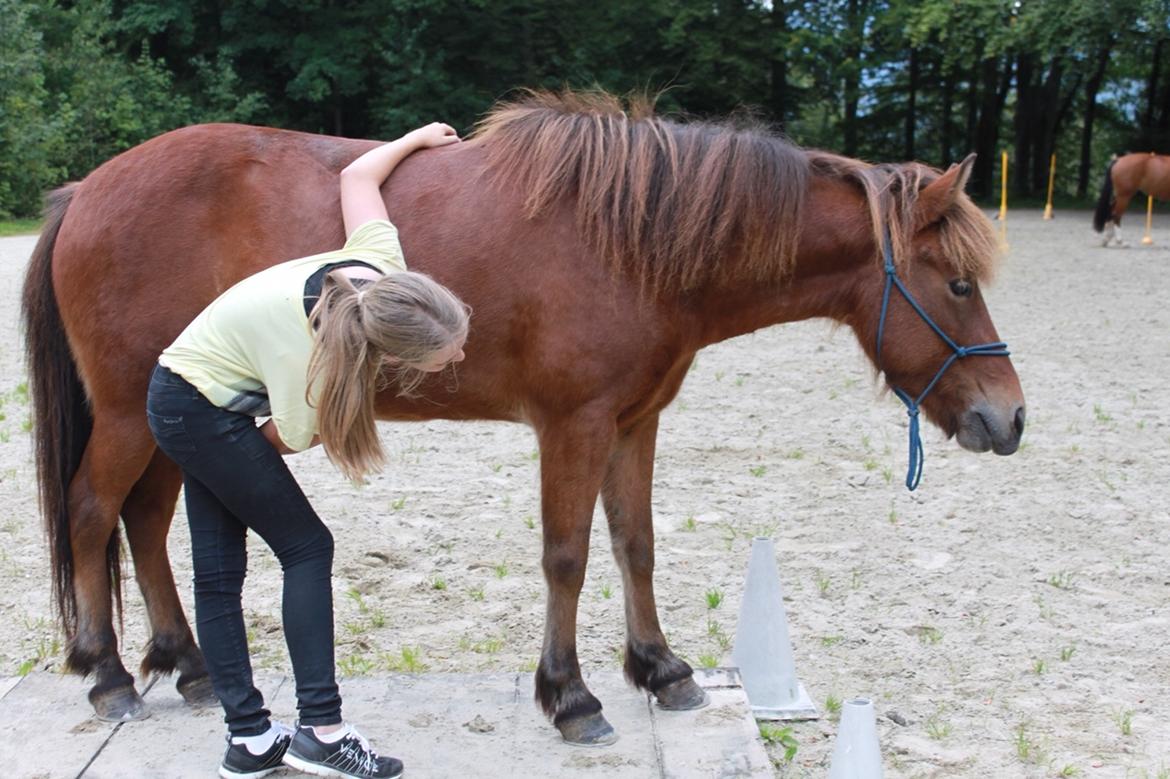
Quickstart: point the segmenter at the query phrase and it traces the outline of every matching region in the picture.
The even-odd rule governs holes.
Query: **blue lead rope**
[[[924,463],[924,453],[920,433],[920,404],[937,383],[948,368],[957,360],[969,356],[1010,356],[1005,342],[994,342],[970,346],[959,346],[933,321],[896,275],[890,237],[887,229],[885,234],[883,252],[886,277],[877,334],[877,364],[881,370],[881,352],[885,325],[892,288],[896,288],[925,323],[951,348],[952,352],[916,399],[903,390],[891,384],[894,393],[906,406],[909,419],[909,457],[906,487],[911,491],[915,490],[921,479]]]

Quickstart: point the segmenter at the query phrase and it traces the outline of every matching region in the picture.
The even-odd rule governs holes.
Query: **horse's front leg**
[[[545,633],[540,661],[536,672],[535,691],[537,701],[568,742],[586,745],[612,744],[618,736],[601,713],[601,703],[587,688],[582,678],[576,650],[576,621],[579,597],[585,576],[592,516],[605,471],[607,457],[614,438],[615,424],[612,413],[582,411],[567,417],[550,419],[537,426],[541,453],[541,487],[543,542],[542,565],[548,588]]]
[[[625,675],[631,683],[654,694],[660,706],[669,709],[696,709],[708,704],[707,694],[694,682],[692,668],[669,649],[659,624],[653,589],[654,547],[651,500],[653,469],[659,416],[654,415],[618,438],[612,451],[602,491],[602,495],[609,526],[614,557],[622,574],[627,626],[627,639],[625,655]]]

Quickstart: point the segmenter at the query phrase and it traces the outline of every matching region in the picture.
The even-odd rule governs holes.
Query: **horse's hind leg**
[[[1107,246],[1112,242],[1116,243],[1119,247],[1129,246],[1124,240],[1121,233],[1121,220],[1132,198],[1132,194],[1118,194],[1115,199],[1112,209],[1111,216],[1111,220],[1106,227],[1106,236],[1104,245]]]
[[[654,694],[660,706],[669,709],[692,709],[704,706],[708,701],[706,694],[694,681],[692,668],[669,649],[658,621],[653,589],[654,549],[651,500],[652,480],[658,419],[656,414],[619,438],[612,452],[602,492],[603,501],[609,525],[613,553],[622,575],[627,626],[627,641],[625,655],[625,675],[631,683]]]
[[[131,491],[121,510],[133,559],[136,579],[144,598],[151,629],[151,638],[140,670],[144,677],[154,673],[169,673],[178,669],[177,689],[191,705],[208,705],[216,703],[202,654],[196,644],[178,596],[168,555],[166,542],[182,480],[181,469],[157,449],[147,469]]]
[[[88,696],[99,718],[114,721],[138,719],[146,714],[144,701],[135,689],[133,677],[127,672],[120,659],[113,625],[112,600],[117,584],[110,578],[118,569],[116,532],[119,512],[125,498],[149,461],[154,445],[144,419],[139,420],[130,415],[117,416],[95,408],[93,429],[68,493],[69,530],[73,567],[73,589],[76,601],[76,629],[68,639],[67,663],[75,671],[95,674],[95,684]]]

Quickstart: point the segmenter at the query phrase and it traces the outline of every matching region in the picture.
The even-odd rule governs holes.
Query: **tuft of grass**
[[[1080,769],[1071,764],[1066,764],[1056,772],[1056,777],[1077,777],[1080,773]]]
[[[1130,710],[1119,709],[1115,714],[1115,721],[1119,728],[1122,736],[1129,736],[1132,734],[1132,720],[1134,711]]]
[[[1056,588],[1064,590],[1069,590],[1073,588],[1075,581],[1076,575],[1073,571],[1061,570],[1050,575],[1047,580],[1047,583]]]
[[[937,715],[931,715],[925,722],[925,726],[927,734],[933,740],[940,741],[951,735],[952,731],[952,727],[950,723],[943,720]]]
[[[1037,763],[1042,762],[1043,756],[1039,745],[1033,740],[1028,732],[1028,723],[1022,721],[1017,727],[1015,731],[1014,745],[1018,759],[1023,762],[1030,763]]]
[[[801,460],[805,457],[805,453],[802,448],[798,448],[788,452],[785,456],[787,459],[794,460]]]
[[[933,626],[925,625],[919,627],[917,633],[920,642],[925,645],[933,645],[939,643],[943,637],[942,631]]]
[[[719,661],[719,657],[712,653],[703,653],[698,656],[698,661],[701,667],[710,669],[718,667]]]
[[[819,593],[821,597],[827,597],[831,583],[831,578],[818,569],[815,575],[815,582]]]
[[[393,511],[397,511],[402,509],[405,505],[407,501],[407,496],[402,496],[390,502],[390,506]]]
[[[473,641],[466,636],[460,639],[459,646],[462,651],[470,651],[479,654],[496,654],[502,649],[505,643],[503,637],[494,637],[488,638],[478,641]]]
[[[613,594],[612,586],[608,583],[603,583],[600,590],[603,599],[611,599]]]
[[[791,762],[797,753],[799,744],[793,734],[791,726],[781,726],[773,723],[760,721],[758,726],[761,739],[767,744],[777,745],[784,749],[783,761]]]
[[[373,671],[375,666],[374,662],[367,658],[363,655],[355,653],[344,657],[338,660],[337,665],[339,671],[345,676],[363,676],[368,674]]]
[[[707,607],[710,610],[717,609],[723,601],[724,597],[722,591],[716,588],[713,588],[706,591],[705,595]]]
[[[482,586],[469,592],[470,597],[475,601],[483,601],[485,597],[485,592]]]
[[[1068,662],[1073,656],[1077,647],[1069,645],[1061,648],[1060,653],[1060,660],[1063,662]]]
[[[504,563],[498,563],[493,569],[497,578],[503,579],[507,576],[508,572],[508,566]]]
[[[1096,421],[1102,424],[1107,424],[1113,421],[1113,419],[1111,415],[1107,413],[1099,403],[1094,403],[1093,407],[1093,411]]]
[[[898,516],[896,511],[892,506],[888,513],[887,518],[888,522],[892,525],[897,524],[898,520]]]
[[[825,636],[820,639],[822,646],[826,647],[826,648],[834,646],[844,641],[844,636],[840,635],[833,635],[829,636]]]
[[[394,672],[421,673],[429,668],[422,660],[421,648],[416,647],[402,646],[398,655],[391,653],[385,653],[383,657],[387,670]]]
[[[873,471],[877,469],[879,465],[878,461],[872,457],[866,458],[863,462],[863,468],[867,471]]]
[[[445,580],[440,577],[435,577],[431,582],[431,588],[435,590],[443,591],[447,589],[447,584]]]
[[[1047,663],[1043,658],[1034,660],[1032,667],[1032,671],[1039,676],[1045,674],[1047,670]]]
[[[839,719],[842,707],[842,700],[834,694],[830,694],[826,697],[825,704],[825,709],[833,720]]]
[[[751,474],[755,477],[761,477],[765,474],[767,470],[767,466],[762,464],[757,466],[751,467],[749,470]]]
[[[525,526],[530,530],[535,529],[535,518],[531,515],[526,515],[524,519]]]
[[[687,532],[694,532],[697,528],[697,523],[695,518],[693,515],[688,517],[683,521],[682,529]]]

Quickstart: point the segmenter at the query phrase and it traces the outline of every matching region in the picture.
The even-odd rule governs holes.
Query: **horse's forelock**
[[[814,172],[850,181],[862,191],[869,209],[874,245],[881,246],[888,229],[895,265],[903,269],[910,261],[911,245],[917,229],[916,210],[919,192],[942,175],[939,170],[917,163],[871,165],[859,160],[821,152],[810,152],[810,162]],[[986,281],[993,276],[1000,255],[998,243],[990,221],[965,193],[959,193],[954,202],[938,221],[939,237],[943,253],[958,275]]]

